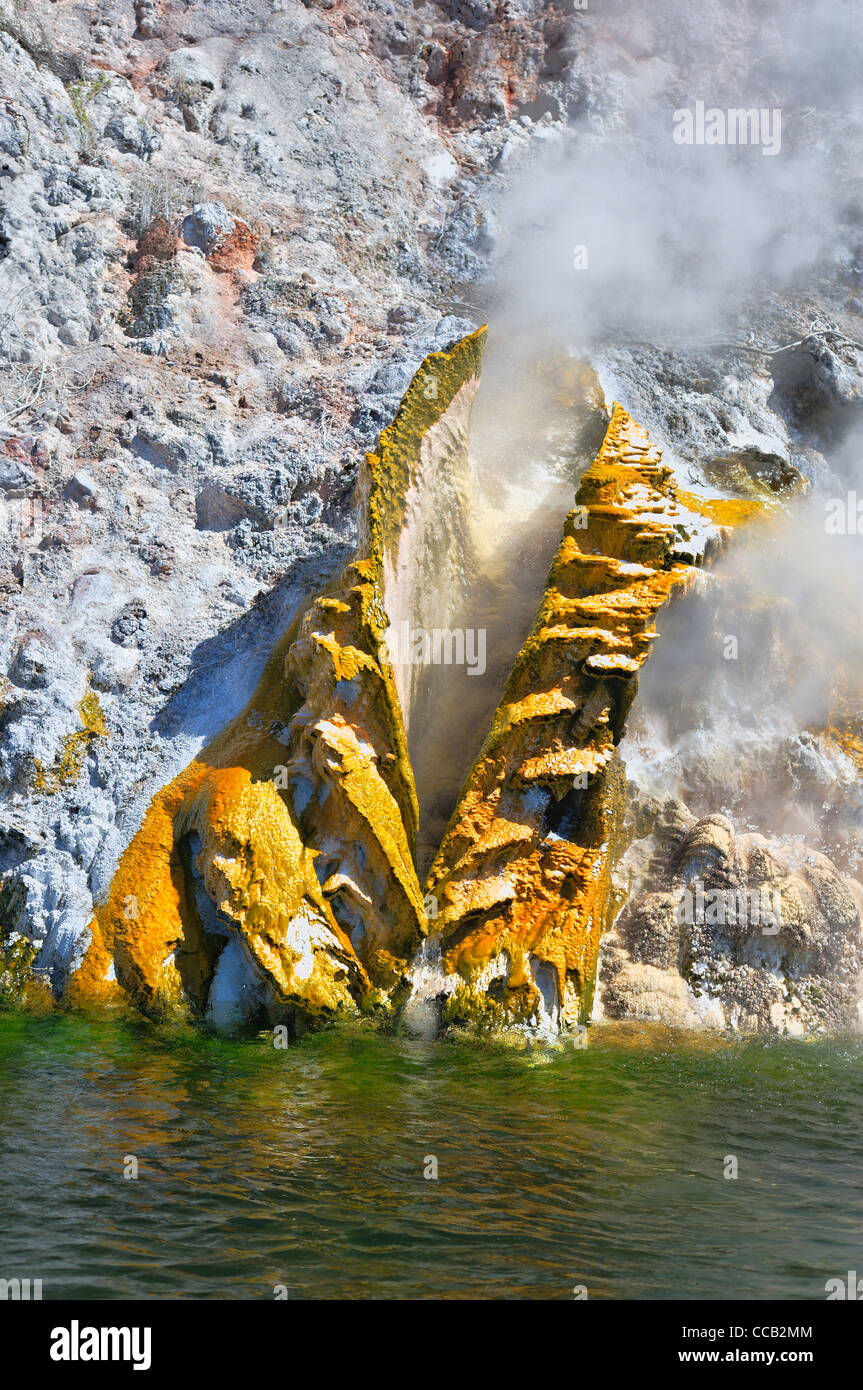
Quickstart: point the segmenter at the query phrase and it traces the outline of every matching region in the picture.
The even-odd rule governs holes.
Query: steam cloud
[[[770,342],[777,326],[799,328],[806,299],[844,311],[863,280],[863,212],[858,153],[863,143],[863,6],[852,0],[709,3],[695,7],[620,0],[574,18],[571,128],[526,175],[514,176],[499,211],[499,248],[485,307],[492,326],[475,433],[482,486],[516,489],[531,451],[525,437],[541,435],[529,389],[531,365],[555,346],[601,356],[603,349],[659,346],[684,352],[729,340]],[[671,617],[642,682],[643,723],[665,719],[672,759],[662,764],[667,790],[692,795],[701,814],[726,806],[759,821],[768,833],[806,833],[828,846],[819,772],[793,807],[795,779],[771,792],[784,739],[825,726],[838,688],[863,692],[858,616],[863,589],[863,536],[835,537],[824,531],[824,491],[818,491],[792,521],[747,540],[738,534],[732,555],[719,567],[725,627],[741,644],[738,662],[727,662],[717,641],[716,611],[687,602],[683,614]],[[706,107],[781,112],[782,149],[765,159],[759,145],[676,144],[673,113],[701,102]],[[857,486],[863,431],[829,447],[820,485],[834,492]],[[850,796],[830,836],[863,842],[860,797]],[[764,767],[748,776],[746,748],[764,753]],[[551,472],[547,488],[535,487],[538,504],[555,496]],[[645,382],[646,391],[661,392],[662,382]]]
[[[611,4],[592,25],[607,73],[580,74],[590,98],[568,137],[552,144],[545,162],[524,180],[517,180],[501,209],[502,248],[495,274],[494,320],[497,334],[511,332],[535,342],[555,335],[577,349],[604,342],[663,341],[674,347],[690,336],[715,336],[730,326],[749,299],[835,272],[859,251],[860,192],[856,166],[863,112],[859,74],[863,48],[863,8],[842,0],[802,5],[795,0],[770,5],[738,2],[694,8],[678,5]],[[709,108],[781,112],[782,145],[777,157],[764,159],[759,145],[681,145],[674,141],[674,112],[700,103]],[[586,250],[587,268],[574,267],[578,247]],[[669,80],[668,57],[684,79]]]

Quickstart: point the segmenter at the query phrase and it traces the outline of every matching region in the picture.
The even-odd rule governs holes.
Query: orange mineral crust
[[[516,661],[486,741],[469,776],[429,876],[427,890],[437,901],[445,967],[459,978],[445,1008],[448,1021],[539,1022],[566,1028],[589,1018],[600,936],[610,911],[610,874],[624,809],[624,776],[616,750],[636,688],[636,677],[656,638],[655,616],[671,594],[689,583],[697,557],[721,544],[721,532],[698,521],[703,543],[693,545],[692,506],[682,507],[672,475],[644,430],[617,404],[597,459],[583,477],[531,632]]]
[[[84,961],[66,986],[66,1001],[95,1007],[130,1002],[147,1013],[204,1015],[227,943],[249,999],[244,1021],[305,1020],[393,1008],[409,986],[407,968],[428,927],[414,861],[418,802],[385,634],[388,624],[381,587],[388,550],[398,541],[406,497],[414,486],[423,442],[431,430],[444,426],[453,402],[465,388],[475,389],[485,330],[425,359],[397,414],[360,475],[361,522],[358,555],[327,590],[306,605],[272,653],[251,702],[174,781],[157,793],[119,863],[107,899],[95,911]]]
[[[623,816],[626,779],[616,750],[635,691],[637,672],[651,651],[658,609],[693,577],[695,563],[723,543],[728,529],[703,518],[710,508],[682,495],[643,430],[617,405],[598,456],[583,478],[536,616],[431,870],[425,899],[416,871],[417,797],[387,635],[403,536],[417,536],[417,501],[433,472],[435,497],[462,498],[465,434],[485,336],[480,332],[425,360],[360,477],[360,540],[356,557],[324,592],[306,603],[272,652],[251,702],[177,777],[155,795],[119,863],[106,900],[95,909],[86,955],[65,986],[66,1002],[96,1008],[130,1004],[149,1015],[214,1018],[214,998],[244,1025],[284,1021],[301,1030],[314,1020],[399,1010],[411,992],[411,965],[428,932],[439,932],[450,984],[444,1021],[502,1025],[519,1022],[569,1028],[589,1017],[599,940],[612,908],[610,878]]]

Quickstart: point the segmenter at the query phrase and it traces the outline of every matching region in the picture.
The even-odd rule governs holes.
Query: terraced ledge
[[[518,656],[485,743],[470,774],[429,875],[427,891],[437,899],[444,969],[454,978],[444,1008],[444,1022],[499,1027],[525,1022],[567,1030],[590,1018],[600,936],[611,912],[611,874],[624,813],[625,779],[616,749],[637,687],[637,675],[656,637],[655,616],[671,594],[690,584],[696,565],[716,552],[728,532],[703,518],[709,506],[690,496],[684,506],[671,474],[643,429],[616,404],[598,457],[582,479],[531,633]],[[732,501],[723,519],[737,518]]]

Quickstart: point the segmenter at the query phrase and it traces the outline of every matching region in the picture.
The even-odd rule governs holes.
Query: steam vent
[[[519,652],[478,757],[470,769],[424,886],[417,872],[418,800],[407,739],[417,668],[393,660],[388,642],[405,623],[446,628],[476,564],[469,527],[469,422],[487,330],[482,329],[424,360],[377,449],[363,461],[358,488],[359,544],[338,578],[303,607],[275,647],[249,704],[152,802],[118,862],[109,891],[89,924],[89,942],[64,984],[63,1001],[87,1009],[129,1005],[148,1016],[198,1018],[224,1029],[285,1023],[294,1036],[321,1020],[368,1015],[428,1032],[454,1025],[498,1029],[522,1025],[567,1032],[590,1019],[600,940],[616,909],[611,875],[621,844],[627,785],[617,746],[656,634],[655,615],[672,596],[691,585],[699,562],[719,549],[727,530],[685,504],[644,430],[615,405],[598,456],[583,475],[529,635]]]

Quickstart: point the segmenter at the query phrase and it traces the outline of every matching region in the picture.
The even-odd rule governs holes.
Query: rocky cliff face
[[[736,539],[723,562],[667,621],[621,750],[630,778],[625,852],[618,864],[617,892],[625,905],[603,948],[600,968],[602,1007],[612,1017],[659,1015],[688,1027],[706,1021],[715,1026],[795,1034],[858,1028],[861,991],[861,790],[856,733],[860,693],[853,600],[854,538],[843,546],[824,542],[814,562],[807,555],[817,531],[799,524],[800,499],[788,501],[796,522],[776,517]],[[764,581],[775,572],[777,581],[771,601],[765,602]],[[827,564],[826,581],[813,574],[813,564]],[[799,570],[796,579],[787,572],[792,555]]]
[[[391,419],[419,362],[475,326],[451,305],[454,269],[470,262],[484,232],[452,148],[473,135],[461,118],[445,130],[436,113],[440,89],[426,79],[425,28],[474,35],[452,16],[411,14],[406,27],[393,7],[272,4],[245,6],[107,6],[94,16],[68,4],[4,4],[0,26],[2,116],[3,487],[3,783],[2,870],[8,877],[4,928],[37,944],[40,966],[56,989],[79,962],[95,904],[105,901],[117,864],[160,792],[247,703],[298,603],[345,563],[355,550],[354,491],[359,460]],[[492,130],[476,146],[485,168],[501,142]],[[458,207],[460,232],[447,226]]]
[[[794,57],[795,26],[757,3],[708,7],[700,24],[615,3],[597,13],[543,0],[456,0],[407,6],[372,0],[77,5],[67,0],[0,0],[0,703],[0,993],[38,1003],[127,999],[153,1013],[179,1007],[224,1023],[288,1014],[297,1023],[370,1007],[391,1014],[411,990],[411,961],[428,929],[443,948],[434,1012],[560,1024],[588,1017],[599,934],[623,910],[600,965],[600,1011],[783,1030],[846,1026],[857,1010],[860,682],[852,663],[838,662],[823,709],[743,685],[720,707],[690,665],[666,703],[667,664],[627,713],[658,609],[672,588],[688,591],[659,621],[660,643],[701,632],[703,670],[731,627],[698,614],[724,603],[726,569],[678,585],[730,526],[850,487],[863,387],[859,241],[846,162],[860,135],[844,66],[833,66],[839,122]],[[539,352],[576,347],[516,252],[562,225],[568,263],[580,232],[559,211],[560,177],[530,182],[572,142],[608,161],[618,136],[649,150],[650,118],[711,91],[738,104],[736,82],[757,80],[758,37],[767,25],[774,55],[770,103],[783,103],[787,143],[829,171],[829,257],[744,302],[737,323],[714,339],[648,330],[627,274],[601,278],[602,332],[590,301],[590,355],[607,399],[624,407],[577,499],[590,519],[585,533],[572,522],[490,732],[441,845],[441,795],[426,857],[440,849],[429,884],[443,920],[428,919],[417,867],[416,767],[429,710],[415,671],[393,662],[384,620],[448,628],[482,559],[464,439],[477,362],[412,417],[409,385],[423,362],[474,335],[484,319],[515,354],[516,372],[489,381],[505,425],[500,472],[553,405],[526,368]],[[686,918],[694,835],[718,845],[703,891],[789,881],[780,896],[797,907],[778,933],[757,939]],[[787,622],[761,622],[758,578],[735,612],[797,671],[807,659]],[[413,434],[372,456],[424,460],[406,489],[360,461],[397,417]],[[602,196],[622,216],[651,216],[649,199],[610,165]],[[784,714],[741,733],[739,704]],[[687,266],[645,261],[661,292]],[[767,263],[797,261],[771,231]],[[712,261],[713,273],[730,295],[737,271]],[[817,28],[818,44],[842,43],[833,21]],[[704,227],[722,214],[714,188]],[[635,243],[618,271],[643,263]],[[651,174],[665,197],[663,157]]]

